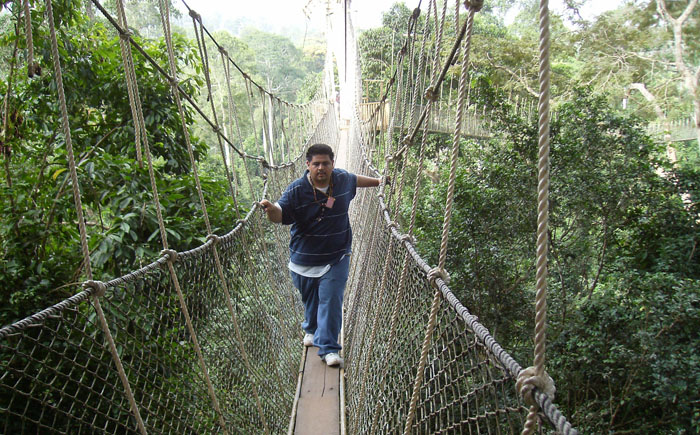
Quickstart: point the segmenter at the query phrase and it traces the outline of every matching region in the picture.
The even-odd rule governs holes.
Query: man
[[[356,187],[371,187],[380,185],[381,179],[352,174],[342,169],[334,169],[334,153],[327,144],[314,144],[307,150],[306,159],[307,169],[302,176],[289,185],[278,202],[274,204],[264,198],[261,204],[269,220],[274,223],[291,224],[290,259],[288,266],[295,287],[300,291],[305,310],[305,320],[301,327],[305,330],[304,346],[319,346],[318,355],[330,366],[337,366],[343,362],[338,353],[341,348],[338,342],[342,321],[342,307],[343,295],[349,272],[349,261],[352,239],[348,210],[351,200],[355,197]]]

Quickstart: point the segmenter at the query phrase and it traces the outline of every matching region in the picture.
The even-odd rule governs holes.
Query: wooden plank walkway
[[[331,435],[340,435],[340,408],[341,404],[340,395],[340,375],[341,369],[337,367],[328,367],[317,355],[318,347],[309,347],[305,349],[306,354],[303,369],[302,381],[298,399],[293,434],[298,435],[314,435],[318,434]]]

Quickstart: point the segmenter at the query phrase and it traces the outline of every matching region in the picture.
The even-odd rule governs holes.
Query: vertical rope
[[[443,227],[438,265],[434,271],[436,272],[431,279],[436,275],[441,275],[444,281],[448,281],[444,269],[446,259],[449,230],[452,212],[459,147],[461,136],[461,127],[466,95],[466,81],[474,16],[476,11],[481,10],[482,0],[467,1],[468,10],[467,33],[464,42],[464,50],[462,62],[458,96],[458,107],[454,130],[450,174]],[[415,415],[417,402],[424,376],[424,372],[431,343],[441,296],[440,289],[436,289],[431,306],[430,315],[424,338],[419,365],[417,369],[409,411],[404,430],[405,435],[409,435]]]
[[[87,278],[92,282],[92,273],[84,219],[83,215],[80,189],[72,144],[72,140],[64,88],[56,34],[51,0],[46,0],[47,13],[50,31],[51,47],[59,102],[62,118],[62,127],[64,132],[75,207],[77,215],[83,259]],[[99,294],[93,294],[92,299],[113,360],[116,366],[119,377],[124,389],[140,433],[146,435],[146,430],[114,341],[99,300]]]
[[[33,77],[35,73],[34,56],[33,39],[31,18],[31,14],[30,9],[29,0],[24,0],[23,4],[24,8],[25,22],[26,40],[27,46],[28,68],[28,77]]]
[[[213,234],[205,202],[188,131],[185,121],[184,112],[176,85],[177,80],[176,76],[177,72],[175,63],[175,59],[170,32],[169,17],[169,6],[167,1],[161,0],[161,17],[163,24],[165,37],[167,45],[170,70],[173,85],[172,90],[176,100],[186,141],[187,149],[190,160],[200,202],[208,234],[208,239],[213,240],[213,250],[217,272],[220,280],[229,312],[233,323],[237,344],[248,373],[253,373],[240,329],[239,323],[231,302],[231,297],[225,277],[217,248],[219,237]],[[212,97],[210,81],[208,71],[208,62],[200,44],[200,53],[205,71],[210,101],[212,101],[212,108],[215,125],[219,128]],[[267,422],[264,414],[255,382],[251,382],[254,397],[265,433],[269,433]],[[224,159],[223,145],[217,131],[222,157]],[[238,214],[238,206],[231,186],[235,209]],[[197,33],[197,17],[193,15],[193,20],[195,27],[195,33]],[[227,169],[227,175],[231,184],[230,176]],[[203,34],[201,44],[204,44]]]
[[[117,3],[117,10],[119,23],[124,30],[120,33],[120,46],[125,73],[125,78],[132,116],[134,124],[136,154],[139,167],[143,168],[143,162],[141,148],[141,136],[142,130],[141,126],[138,122],[138,111],[136,105],[136,100],[140,101],[137,81],[134,73],[133,60],[130,43],[129,42],[130,33],[128,29],[126,14],[124,9],[123,2],[120,0]]]
[[[212,90],[209,61],[204,35],[204,31],[201,22],[201,17],[192,10],[190,13],[192,16],[194,32],[197,36],[197,40],[199,47],[200,57],[207,87],[208,99],[211,105],[214,128],[218,143],[220,152],[223,158],[225,154],[221,131],[215,106]],[[224,160],[224,168],[235,210],[238,210],[238,204],[233,185],[231,173]],[[199,22],[199,34],[197,27]],[[171,71],[174,77],[175,72]],[[174,59],[170,62],[174,64]],[[209,235],[211,231],[209,227]],[[188,142],[188,147],[190,146]]]
[[[186,324],[189,333],[206,383],[209,394],[218,417],[218,420],[223,432],[227,433],[226,427],[214,389],[203,356],[190,316],[173,263],[176,259],[176,255],[170,255],[170,261],[168,261],[168,270],[179,301]],[[143,143],[147,158],[149,175],[158,222],[162,244],[164,251],[169,251],[167,238],[155,176],[148,140],[148,136],[144,134],[143,139]],[[135,103],[137,111],[137,120],[140,128],[145,132],[145,123],[140,99],[135,99]],[[176,82],[175,78],[171,78],[171,84]],[[133,69],[133,63],[127,66]],[[119,30],[124,33],[124,28]],[[135,70],[132,75],[135,77]]]
[[[546,320],[546,311],[548,238],[549,202],[549,180],[550,126],[550,42],[548,0],[541,0],[539,10],[539,71],[538,130],[539,134],[538,147],[538,184],[536,269],[535,332],[534,365],[536,377],[543,377],[545,372]],[[532,433],[536,427],[538,406],[536,404],[531,406],[522,433],[524,435]]]

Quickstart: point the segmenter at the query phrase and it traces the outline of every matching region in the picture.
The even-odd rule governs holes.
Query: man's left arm
[[[362,187],[360,188],[369,187],[374,187],[379,186],[382,182],[382,178],[367,177],[367,176],[360,175],[356,175],[357,179],[357,187]]]

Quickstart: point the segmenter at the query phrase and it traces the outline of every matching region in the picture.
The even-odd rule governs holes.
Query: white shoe
[[[324,355],[323,359],[329,367],[330,366],[337,366],[343,363],[343,359],[340,357],[338,353],[331,353]]]
[[[303,339],[303,342],[304,346],[309,347],[313,346],[314,344],[313,345],[314,334],[312,334],[306,333]]]

